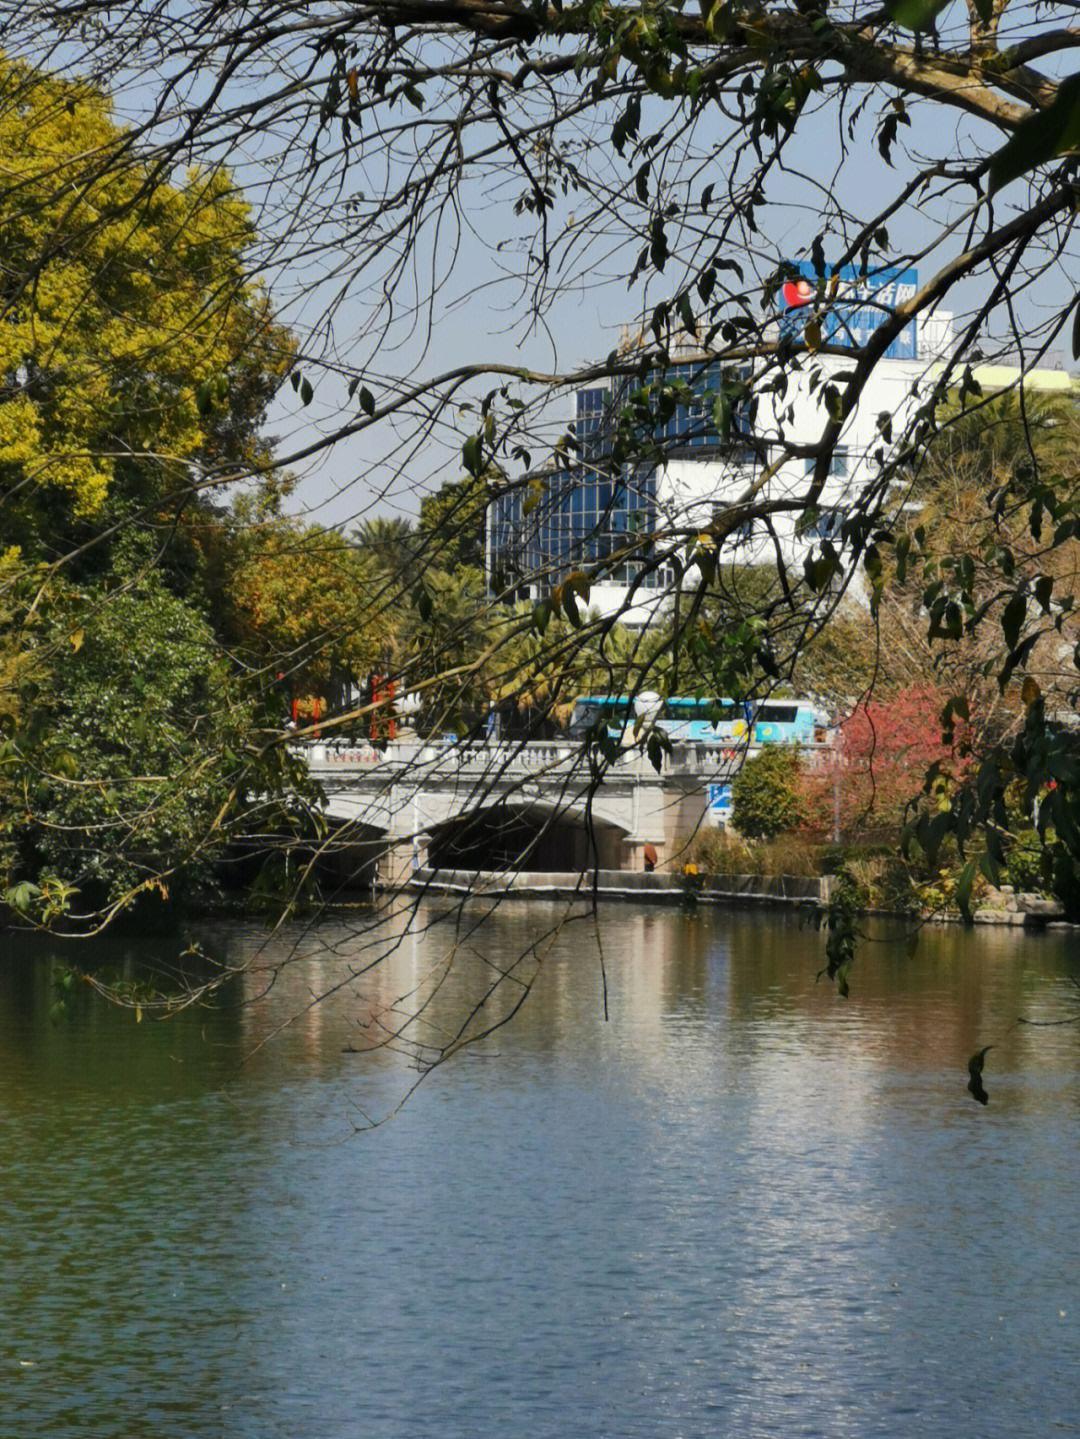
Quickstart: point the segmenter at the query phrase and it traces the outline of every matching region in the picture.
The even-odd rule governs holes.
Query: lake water
[[[0,1080],[3,1084],[0,1435],[108,1439],[678,1439],[693,1436],[1041,1436],[1080,1433],[1080,1024],[1034,1027],[1078,1012],[1076,935],[932,929],[911,955],[900,940],[870,945],[858,959],[847,1003],[816,978],[821,940],[786,916],[605,907],[600,922],[610,1015],[605,1021],[596,930],[585,920],[560,927],[561,907],[519,903],[453,928],[434,907],[374,970],[351,977],[375,957],[354,917],[266,939],[244,926],[202,927],[205,948],[256,967],[211,1007],[192,1007],[166,1023],[108,1006],[78,986],[65,1016],[50,1020],[57,946],[18,940],[0,970]],[[495,974],[528,951],[516,973],[534,989],[514,1021],[429,1075],[391,1121],[365,1134],[363,1116],[385,1116],[418,1078],[407,1042],[357,1054],[424,1002],[425,1028],[405,1037],[443,1044]],[[186,937],[104,940],[81,957],[120,968],[176,957]],[[988,1108],[965,1092],[967,1056],[987,1043]],[[480,1009],[473,1027],[503,1015],[521,992],[510,982]]]

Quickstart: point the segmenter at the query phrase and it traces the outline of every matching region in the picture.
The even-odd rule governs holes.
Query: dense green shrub
[[[1007,862],[1007,880],[1018,892],[1041,892],[1048,888],[1049,858],[1035,829],[1028,829],[1017,835],[1008,853]]]
[[[1068,918],[1074,921],[1080,918],[1080,867],[1077,860],[1058,842],[1054,847],[1053,857],[1051,891],[1054,897],[1062,903]]]
[[[1080,868],[1063,844],[1049,830],[1045,844],[1033,828],[1018,833],[1009,851],[1007,861],[1007,878],[1017,891],[1041,893],[1054,897],[1063,904],[1070,919],[1080,915]]]
[[[762,749],[760,753],[745,763],[732,784],[733,822],[740,835],[746,838],[769,838],[798,829],[805,819],[800,788],[801,764],[798,752],[792,748],[777,746]]]
[[[53,613],[44,631],[48,652],[63,656],[62,679],[40,697],[32,720],[16,736],[26,776],[11,833],[15,851],[6,902],[42,920],[57,894],[79,895],[80,914],[90,905],[126,908],[137,900],[199,899],[216,892],[216,867],[235,833],[245,833],[250,815],[257,832],[290,833],[305,817],[294,796],[312,794],[300,765],[283,747],[257,743],[271,718],[263,707],[277,700],[235,674],[207,619],[165,587],[156,569],[132,572],[123,588],[96,587],[72,594],[68,608]]]

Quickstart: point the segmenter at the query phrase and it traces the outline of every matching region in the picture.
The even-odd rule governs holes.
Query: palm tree
[[[402,517],[375,516],[364,520],[352,531],[352,538],[358,550],[367,555],[385,572],[392,574],[404,574],[417,553],[417,533],[411,521]]]

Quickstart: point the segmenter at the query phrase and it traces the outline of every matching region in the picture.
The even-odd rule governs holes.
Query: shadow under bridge
[[[428,868],[473,871],[581,872],[595,867],[614,870],[624,866],[625,828],[588,807],[560,808],[537,802],[506,800],[454,818],[432,827],[427,850]]]

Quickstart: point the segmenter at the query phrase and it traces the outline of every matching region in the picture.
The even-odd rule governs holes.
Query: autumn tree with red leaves
[[[962,777],[970,763],[965,747],[966,722],[959,720],[953,723],[951,743],[944,741],[942,715],[948,699],[945,693],[932,685],[913,685],[887,697],[862,702],[841,724],[834,759],[823,767],[804,772],[800,780],[807,828],[817,835],[831,834],[838,814],[840,836],[846,840],[895,840],[909,805],[921,796],[928,771],[936,765],[938,777],[925,801],[932,804],[950,794],[953,781]]]

